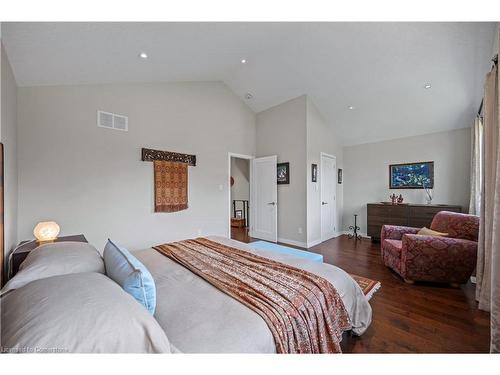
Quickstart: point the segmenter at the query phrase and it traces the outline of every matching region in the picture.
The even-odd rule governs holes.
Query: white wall
[[[18,205],[18,176],[17,153],[17,89],[16,82],[11,67],[2,44],[1,52],[1,141],[4,145],[4,229],[5,239],[4,246],[5,262],[7,259],[7,254],[17,245],[18,239],[17,235]]]
[[[279,241],[305,246],[307,240],[306,229],[306,172],[306,96],[301,96],[264,111],[257,114],[257,157],[277,155],[278,162],[290,162],[290,184],[284,185],[278,185],[278,237]]]
[[[207,82],[200,83],[97,85],[19,88],[18,95],[19,215],[19,238],[32,238],[32,229],[39,220],[55,220],[61,225],[61,235],[82,233],[101,250],[108,236],[131,249],[136,249],[203,234],[227,235],[229,225],[227,196],[229,187],[227,164],[227,153],[255,154],[255,114],[222,83]],[[196,154],[198,166],[189,168],[189,209],[175,213],[153,213],[153,163],[140,161],[140,151],[142,147]],[[96,111],[99,109],[129,116],[129,132],[122,132],[96,127]]]
[[[457,204],[462,206],[464,211],[468,208],[469,196],[470,164],[470,128],[455,130],[354,146],[344,148],[344,210],[343,221],[344,229],[353,224],[353,214],[358,213],[358,224],[361,228],[361,232],[366,233],[366,204],[381,201],[389,201],[389,195],[394,193],[403,195],[405,202],[414,203],[425,203],[425,191],[421,189],[411,189],[389,190],[389,164],[425,161],[434,161],[434,196],[433,203],[440,204]]]
[[[343,153],[341,145],[333,130],[325,121],[312,101],[308,97],[307,102],[307,239],[308,247],[321,242],[321,189],[320,156],[322,152],[336,156],[337,169],[343,167]],[[336,202],[337,215],[336,216],[336,229],[338,232],[342,231],[342,220],[343,184],[336,184],[337,191]],[[312,164],[318,164],[318,178],[316,183],[311,182]]]

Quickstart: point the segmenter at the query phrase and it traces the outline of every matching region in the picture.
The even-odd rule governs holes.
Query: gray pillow
[[[59,275],[86,272],[90,272],[105,273],[104,264],[102,257],[95,247],[87,243],[67,241],[69,242],[59,242],[44,244],[30,252],[20,267],[18,273],[2,288],[2,294],[8,290],[19,288],[34,280]]]
[[[18,289],[9,291],[1,297],[1,351],[9,353],[20,352],[58,353],[62,352],[79,353],[170,353],[170,346],[166,334],[151,315],[117,284],[103,274],[93,273],[81,273],[57,276],[36,280]]]

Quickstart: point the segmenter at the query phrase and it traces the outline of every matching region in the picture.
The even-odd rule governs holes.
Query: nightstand
[[[36,239],[28,241],[22,241],[12,252],[9,257],[8,280],[10,280],[18,271],[21,264],[25,259],[30,252],[40,246],[40,243]],[[81,235],[75,235],[58,237],[58,238],[52,242],[65,242],[69,241],[80,242],[88,242],[84,235],[80,234]]]

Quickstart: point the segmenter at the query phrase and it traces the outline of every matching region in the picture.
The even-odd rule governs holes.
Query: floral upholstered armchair
[[[432,230],[449,234],[445,237],[424,235],[418,235],[419,228],[414,228],[401,226],[383,225],[381,232],[381,253],[384,264],[392,269],[402,276],[405,282],[411,283],[417,281],[445,282],[454,285],[466,283],[475,269],[477,256],[477,246],[479,227],[479,217],[471,215],[442,211],[435,215],[431,225]]]

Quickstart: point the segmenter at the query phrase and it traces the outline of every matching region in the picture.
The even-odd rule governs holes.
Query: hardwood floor
[[[446,285],[423,283],[407,284],[396,274],[383,265],[380,256],[380,244],[366,239],[356,242],[343,235],[320,244],[308,250],[324,255],[324,262],[336,265],[347,272],[381,281],[382,287],[370,301],[373,311],[373,320],[371,325],[361,337],[345,334],[342,343],[344,353],[486,353],[489,349],[489,313],[478,310],[474,297],[474,285],[469,283],[456,289]],[[245,231],[235,230],[231,237],[243,242],[254,241]]]

